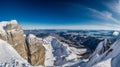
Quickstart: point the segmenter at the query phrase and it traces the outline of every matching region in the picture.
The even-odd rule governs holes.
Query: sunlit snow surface
[[[106,50],[103,54],[99,55],[98,54],[99,51],[96,52],[98,53],[95,53],[93,58],[86,64],[86,67],[93,67],[91,66],[96,67],[120,67],[120,39],[119,39],[113,43],[108,50]],[[97,48],[99,48],[100,45],[103,46],[101,45],[105,45],[103,44],[99,44]],[[105,42],[105,41],[104,40],[104,42]],[[97,50],[97,49],[96,48],[96,50]]]
[[[62,43],[53,37],[50,36],[48,37],[43,40],[44,42],[44,47],[46,48],[45,63],[46,66],[55,66],[53,65],[58,66],[64,66],[64,64],[65,64],[69,63],[67,64],[71,63],[71,64],[76,61],[77,61],[77,55],[73,53],[67,44]]]
[[[13,66],[18,67],[25,67],[25,66],[29,67],[30,66],[27,62],[27,61],[22,58],[21,57],[11,45],[2,40],[0,40],[0,67],[15,67]]]
[[[120,33],[116,31],[114,32],[113,33],[114,36],[118,36],[119,34]]]

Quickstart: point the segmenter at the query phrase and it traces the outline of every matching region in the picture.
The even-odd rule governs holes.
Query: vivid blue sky
[[[5,21],[14,19],[18,21],[21,26],[26,29],[31,28],[49,29],[120,29],[120,0],[0,0],[0,21]]]

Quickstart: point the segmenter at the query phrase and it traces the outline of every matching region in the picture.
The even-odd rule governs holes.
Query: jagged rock
[[[0,39],[0,67],[32,67],[26,60],[22,58],[12,46],[6,42]]]
[[[0,35],[0,39],[2,39],[6,41],[13,46],[16,50],[22,57],[26,59],[27,57],[26,49],[25,44],[26,46],[25,41],[24,33],[22,29],[19,25],[18,25],[16,20],[13,20],[11,21],[7,23],[6,22],[6,26],[5,24],[3,28],[5,30],[2,31],[1,29],[2,33]],[[4,33],[4,34],[3,35],[3,33]]]
[[[35,36],[31,34],[29,34],[29,37],[28,35],[26,42],[27,40],[28,51],[29,51],[28,56],[29,58],[28,57],[29,62],[33,65],[44,65],[45,53],[45,49],[40,38],[38,38]]]
[[[12,22],[6,25],[7,39],[8,43],[12,44],[13,46],[22,57],[25,58],[27,57],[26,48],[24,33],[22,29],[17,23],[17,21],[13,20],[14,21],[10,21]]]
[[[38,40],[40,39],[34,36],[35,35],[30,35],[26,38],[24,35],[24,33],[22,29],[18,24],[16,20],[13,20],[9,22],[1,22],[0,25],[0,39],[7,41],[8,43],[12,45],[12,47],[14,47],[19,54],[25,59],[26,59],[33,65],[44,65],[45,50],[44,46],[42,46],[42,41]]]

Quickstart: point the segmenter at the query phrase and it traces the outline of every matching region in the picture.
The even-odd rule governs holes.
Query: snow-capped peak
[[[113,34],[114,36],[118,36],[119,34],[119,32],[118,31],[114,31]]]
[[[18,20],[11,20],[10,23],[13,24],[18,24],[17,21]]]
[[[11,24],[18,24],[16,20],[12,20],[10,21],[4,21],[0,22],[0,31],[4,32],[5,31],[4,28],[6,25]]]
[[[33,38],[37,37],[36,36],[32,34],[31,35],[30,33],[28,37]]]

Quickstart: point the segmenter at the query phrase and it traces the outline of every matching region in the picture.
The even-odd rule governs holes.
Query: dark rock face
[[[87,41],[85,41],[81,44],[86,47],[92,51],[94,51],[95,50],[97,46],[102,40],[98,39],[94,37],[89,37],[85,40]]]

